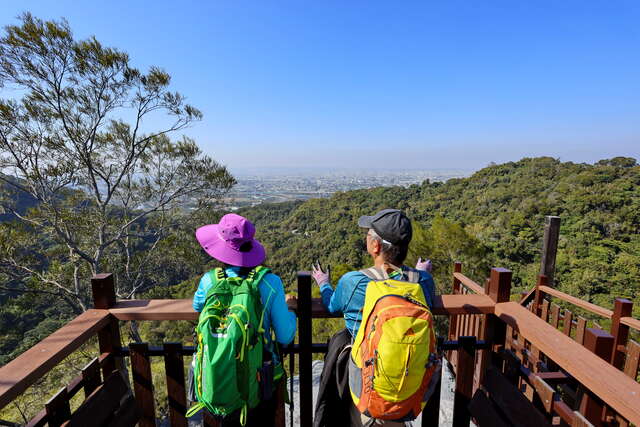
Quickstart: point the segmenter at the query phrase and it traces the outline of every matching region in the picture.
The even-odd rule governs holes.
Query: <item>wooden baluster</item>
[[[563,325],[563,333],[566,335],[570,337],[571,335],[571,331],[573,319],[573,313],[565,308],[564,314]]]
[[[135,397],[138,406],[142,411],[142,417],[139,422],[140,427],[155,427],[155,410],[153,390],[152,377],[147,343],[131,343],[129,346]]]
[[[624,369],[624,373],[628,376],[635,379],[638,374],[638,370],[640,367],[640,344],[634,341],[629,341],[627,345],[627,351]]]
[[[540,317],[542,319],[546,322],[548,322],[549,305],[550,305],[548,300],[544,300],[542,304],[542,307]]]
[[[580,316],[578,319],[576,327],[576,334],[575,341],[581,344],[584,344],[584,338],[586,329],[587,321],[585,318]]]
[[[274,427],[285,427],[285,422],[286,418],[284,402],[285,400],[286,387],[286,383],[283,376],[279,381],[275,383],[275,397],[274,395],[275,403],[275,416]],[[281,361],[284,367],[284,360]]]
[[[182,354],[182,343],[163,343],[164,360],[167,386],[167,393],[171,426],[186,427],[188,423],[185,415],[187,410],[187,406],[185,385],[184,364]]]
[[[82,367],[81,373],[84,393],[86,398],[101,384],[100,367],[99,358],[96,357],[83,368]]]
[[[591,351],[603,359],[609,361],[611,354],[614,338],[612,335],[605,331],[592,328],[588,328],[585,333],[584,346]],[[579,392],[580,398],[579,411],[595,426],[599,426],[603,425],[603,419],[605,408],[603,402],[588,390],[581,388]]]
[[[542,306],[544,300],[545,294],[540,288],[540,286],[548,286],[548,278],[544,275],[539,275],[536,283],[535,294],[532,306],[532,310],[535,315],[539,317],[541,316],[541,312]]]
[[[463,336],[458,339],[459,346],[457,351],[458,355],[457,360],[456,384],[453,414],[453,427],[468,427],[470,422],[470,415],[468,410],[468,406],[471,400],[473,390],[475,359],[475,354],[476,338],[472,336]]]
[[[311,427],[313,422],[312,377],[312,329],[311,306],[311,276],[309,272],[299,272],[298,277],[298,323],[299,327],[298,331],[300,351],[299,356],[299,374],[300,418],[300,427]]]
[[[558,329],[559,323],[559,316],[560,308],[557,304],[553,303],[551,305],[551,317],[549,322],[554,328]]]
[[[99,309],[108,309],[112,307],[116,304],[116,299],[113,275],[110,273],[94,275],[91,280],[94,308]],[[114,316],[107,327],[98,332],[99,353],[115,353],[122,345],[118,320]],[[103,373],[103,378],[108,378],[114,370],[121,370],[125,378],[128,378],[123,362],[122,357],[117,357],[115,356],[104,362],[102,369]]]
[[[621,347],[626,347],[629,333],[629,326],[620,323],[620,318],[625,317],[632,316],[633,303],[630,300],[621,298],[616,298],[613,312],[611,328],[611,334],[614,338],[614,342],[610,361],[617,369],[622,369],[624,365],[624,353],[621,349]]]
[[[470,315],[470,331],[469,335],[475,336],[478,337],[477,323],[478,315]]]
[[[60,391],[53,396],[50,400],[45,403],[45,408],[47,416],[47,422],[49,427],[58,427],[71,418],[71,413],[67,388],[63,387]]]

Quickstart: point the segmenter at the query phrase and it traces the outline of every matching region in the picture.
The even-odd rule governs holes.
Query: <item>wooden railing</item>
[[[556,328],[561,330],[567,336],[572,337],[579,343],[585,345],[585,341],[588,319],[581,315],[577,315],[567,308],[562,308],[550,299],[554,298],[576,307],[601,318],[610,320],[611,324],[608,333],[599,332],[600,338],[608,353],[604,355],[605,350],[598,350],[604,353],[603,358],[632,378],[637,379],[640,366],[640,344],[630,338],[630,330],[640,331],[640,320],[632,318],[633,302],[624,298],[616,298],[612,310],[593,304],[562,292],[549,286],[547,278],[540,274],[535,287],[528,298],[524,298],[520,303],[539,317]],[[597,325],[595,329],[601,329]]]
[[[614,373],[608,370],[618,382],[624,374],[632,380],[637,379],[640,349],[636,342],[628,339],[630,329],[640,325],[640,321],[631,317],[632,303],[625,299],[616,299],[614,310],[609,310],[560,292],[548,286],[545,276],[540,276],[536,287],[523,302],[526,307],[545,322],[524,318],[508,308],[509,317],[499,316],[505,325],[504,339],[497,340],[496,336],[502,336],[501,326],[495,323],[495,318],[511,299],[499,281],[509,281],[508,273],[494,269],[490,278],[481,286],[462,274],[462,265],[456,262],[454,267],[452,293],[466,295],[473,293],[489,295],[496,302],[494,314],[451,316],[448,338],[452,340],[465,335],[473,335],[492,342],[494,348],[478,351],[474,358],[475,372],[473,390],[480,388],[488,365],[498,359],[502,360],[503,368],[508,370],[507,365],[518,363],[517,383],[524,388],[530,401],[539,403],[542,395],[549,404],[540,406],[547,414],[560,416],[567,424],[580,423],[583,416],[595,425],[607,422],[627,425],[629,421],[618,413],[613,413],[602,400],[607,391],[594,395],[589,392],[591,385],[586,379],[588,374],[581,379],[571,373],[579,359],[584,360],[585,350],[610,363],[623,371]],[[579,316],[574,317],[570,310],[561,311],[559,306],[546,300],[545,295],[556,297],[598,315],[612,320],[611,333],[595,328],[588,328],[586,318]],[[584,347],[572,350],[576,360],[575,364],[570,363],[573,356],[568,358],[559,353],[555,347],[549,347],[549,343],[567,343],[567,339],[571,340],[571,336]],[[458,371],[456,351],[447,353],[454,369]],[[534,328],[524,328],[511,321],[511,317],[517,320],[521,317],[525,325],[538,325]],[[554,354],[546,353],[540,346],[555,349]],[[570,346],[561,346],[562,351],[569,351]],[[609,389],[609,393],[615,394],[615,387]],[[541,335],[535,331],[545,331]],[[509,303],[511,307],[518,303]],[[563,363],[558,362],[564,357]]]
[[[640,384],[603,359],[603,333],[586,327],[583,343],[594,343],[592,352],[517,303],[510,302],[511,271],[492,268],[489,280],[482,287],[463,275],[458,263],[453,278],[454,294],[436,296],[432,310],[435,315],[450,317],[451,325],[447,339],[439,341],[439,346],[455,361],[456,389],[453,418],[454,425],[468,425],[472,415],[483,426],[486,413],[472,412],[482,398],[517,406],[511,399],[513,393],[504,392],[496,378],[504,376],[516,385],[515,392],[533,405],[530,419],[550,420],[557,416],[570,425],[601,425],[616,419],[621,425],[630,422],[640,426]],[[6,406],[58,363],[90,339],[98,336],[99,356],[82,371],[77,378],[48,401],[29,425],[61,425],[68,419],[70,398],[83,388],[87,396],[97,382],[100,368],[104,377],[115,370],[124,370],[123,358],[130,358],[135,398],[143,415],[139,426],[153,426],[156,422],[150,358],[163,356],[166,374],[169,415],[172,425],[186,426],[186,400],[184,359],[193,353],[194,347],[168,343],[156,347],[138,343],[123,347],[117,322],[125,320],[197,320],[198,315],[191,307],[191,300],[157,300],[115,301],[112,275],[100,275],[92,279],[95,306],[0,369],[0,409]],[[326,345],[314,344],[311,329],[313,318],[330,317],[318,300],[311,298],[311,278],[307,272],[298,276],[298,343],[284,349],[289,367],[297,358],[300,389],[299,407],[301,427],[312,426],[312,353],[326,351]],[[437,393],[424,411],[423,425],[437,425],[440,401]],[[281,400],[278,409],[277,426],[285,425],[284,405]],[[632,326],[635,321],[621,315],[619,325]],[[216,425],[214,418],[204,415],[205,425]],[[517,416],[517,410],[503,412],[504,417]],[[465,294],[461,287],[476,292]],[[284,393],[283,384],[279,392]]]

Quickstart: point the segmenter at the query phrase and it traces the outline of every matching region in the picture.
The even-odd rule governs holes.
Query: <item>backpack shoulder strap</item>
[[[419,283],[420,279],[420,274],[418,270],[409,267],[405,267],[403,266],[402,270],[403,274],[407,279],[408,282],[417,283]]]
[[[227,278],[225,271],[221,268],[216,268],[206,273],[210,279],[212,284],[207,291],[205,298],[205,304],[211,294],[215,293],[218,289],[217,285],[223,281]]]
[[[270,269],[259,265],[252,269],[251,271],[247,276],[246,280],[250,281],[251,282],[259,283],[266,274],[270,272]]]
[[[389,278],[388,274],[383,270],[379,269],[375,267],[371,267],[369,268],[360,270],[360,272],[369,278],[373,280],[383,280]]]

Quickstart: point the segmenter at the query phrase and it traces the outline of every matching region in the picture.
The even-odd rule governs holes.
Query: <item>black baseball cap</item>
[[[372,216],[363,216],[358,219],[358,226],[364,228],[373,229],[381,238],[395,245],[406,245],[410,243],[412,236],[412,228],[411,223],[407,216],[402,211],[395,209],[385,209]]]

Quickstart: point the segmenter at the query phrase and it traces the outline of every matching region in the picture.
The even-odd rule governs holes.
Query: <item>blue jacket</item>
[[[262,304],[265,310],[264,314],[263,327],[265,331],[265,337],[270,344],[271,342],[271,327],[274,330],[276,339],[280,344],[288,344],[292,342],[295,336],[296,328],[296,317],[294,313],[289,311],[285,301],[284,287],[280,278],[276,275],[272,273],[267,273],[262,279],[258,285]],[[201,279],[197,290],[193,299],[193,307],[195,311],[200,312],[204,306],[206,295],[213,283],[209,274],[205,274]],[[225,271],[228,277],[237,277],[240,267],[227,267]]]
[[[335,314],[339,313],[343,314],[345,321],[345,325],[354,338],[357,334],[362,318],[362,309],[364,305],[366,288],[371,279],[359,271],[353,271],[345,274],[340,278],[334,292],[330,283],[323,284],[320,288],[323,304],[328,311]],[[435,285],[432,277],[430,273],[423,271],[419,271],[420,275],[419,282],[422,288],[429,307],[432,307],[435,294]],[[398,273],[394,272],[390,275],[392,278]]]

